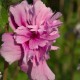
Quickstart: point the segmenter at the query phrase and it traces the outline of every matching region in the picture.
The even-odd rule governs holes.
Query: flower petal
[[[14,18],[10,13],[9,19],[8,17],[10,27],[14,30],[18,27],[14,20]]]
[[[14,32],[17,34],[21,35],[25,35],[26,37],[27,32],[28,32],[26,27],[22,26],[18,27]]]
[[[49,17],[50,19],[53,14],[51,9],[46,7],[45,4],[42,4],[44,3],[39,0],[37,0],[33,7],[34,7],[34,19],[32,20],[34,20],[36,25],[40,25],[39,26],[45,22],[46,22],[47,19],[48,21]],[[42,8],[43,8],[43,9],[42,10]],[[35,18],[36,18],[36,19],[35,20]]]
[[[38,48],[38,44],[35,39],[31,39],[29,42],[29,48],[32,49],[37,49]]]
[[[45,61],[41,62],[39,65],[34,66],[32,65],[32,68],[30,68],[29,72],[28,72],[29,77],[31,78],[31,80],[54,80],[55,79],[55,75],[51,71],[47,65]],[[31,66],[30,67],[31,67]]]
[[[44,47],[47,43],[49,41],[42,39],[38,39],[37,42],[40,47]]]
[[[51,50],[58,50],[60,48],[56,46],[51,46]]]
[[[12,14],[13,17],[15,22],[18,26],[16,27],[21,26],[23,26],[21,25],[26,26],[27,25],[26,20],[27,22],[26,9],[26,8],[28,5],[26,1],[22,1],[21,3],[15,6],[10,6],[9,12],[10,10],[10,15]],[[10,22],[9,22],[11,26],[14,24],[12,22],[11,19],[12,21],[11,17],[11,15],[9,19]],[[14,27],[15,26],[12,27],[13,29]]]
[[[16,44],[15,43],[13,37],[14,36],[10,33],[5,33],[4,35],[3,33],[2,39],[4,43],[3,42],[1,50],[0,53],[1,51],[1,55],[8,63],[9,61],[9,65],[10,64],[18,60],[20,60],[21,56],[21,49],[20,45]]]
[[[63,15],[59,12],[55,13],[51,19],[54,20],[55,20],[61,17]]]
[[[41,1],[39,0],[33,0],[34,4],[36,1]]]
[[[19,35],[15,35],[14,38],[15,39],[17,43],[22,43],[20,44],[24,43],[30,39],[31,38],[29,38],[25,36]]]
[[[46,65],[46,61],[44,61],[43,64],[43,69],[44,73],[48,79],[49,80],[55,80],[55,76],[49,68],[47,64]]]

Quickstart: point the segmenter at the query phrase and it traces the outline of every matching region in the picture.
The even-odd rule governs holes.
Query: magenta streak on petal
[[[12,14],[11,13],[9,19],[8,17],[9,21],[9,25],[10,24],[12,29],[14,30],[17,29],[18,25],[16,23]]]

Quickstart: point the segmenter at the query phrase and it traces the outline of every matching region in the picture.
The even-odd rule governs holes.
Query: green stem
[[[80,0],[77,0],[78,7],[77,11],[78,15],[77,13],[78,17],[78,21],[80,22],[80,3],[79,5],[80,1]]]
[[[63,11],[64,4],[64,0],[60,0],[60,11]]]
[[[3,80],[7,80],[8,70],[8,63],[6,62],[4,62],[4,71],[3,76]]]
[[[13,75],[13,79],[11,80],[15,80],[18,75],[19,71],[19,67],[17,66]]]
[[[6,23],[5,28],[5,32],[9,32],[9,23]]]
[[[70,22],[73,12],[73,1],[75,0],[70,0],[69,9],[67,17],[67,22],[66,22],[68,26],[70,23]]]

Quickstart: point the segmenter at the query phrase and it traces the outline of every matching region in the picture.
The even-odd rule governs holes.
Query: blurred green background
[[[61,19],[63,23],[63,24],[59,29],[61,35],[59,39],[57,39],[57,42],[53,45],[56,45],[60,47],[60,49],[56,51],[50,51],[50,56],[52,57],[48,60],[48,64],[51,69],[55,74],[56,76],[56,80],[80,80],[80,0],[42,0],[47,6],[51,7],[52,10],[56,12],[59,11],[64,15],[61,18]],[[5,26],[8,21],[8,9],[11,4],[15,4],[19,2],[21,2],[21,0],[0,0],[0,46],[2,42],[1,41],[1,36],[4,31],[5,33]],[[8,75],[7,80],[30,80],[25,76],[27,75],[18,68],[20,67],[17,67],[17,62],[9,66],[8,71]],[[4,69],[4,60],[1,56],[0,59],[0,70],[2,73],[3,75]],[[32,0],[28,0],[30,4],[32,1]]]

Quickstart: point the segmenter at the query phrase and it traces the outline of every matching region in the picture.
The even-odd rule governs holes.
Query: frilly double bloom
[[[33,0],[33,5],[28,4],[26,0],[24,1],[23,1],[19,4],[10,6],[9,13],[9,23],[13,31],[11,34],[10,32],[2,34],[2,39],[3,43],[1,49],[1,53],[0,53],[3,58],[10,64],[11,64],[16,61],[18,61],[20,66],[21,70],[28,74],[30,80],[54,80],[55,78],[55,76],[49,68],[46,62],[49,58],[49,51],[52,50],[56,50],[59,48],[55,46],[52,46],[52,44],[56,42],[56,39],[60,36],[58,31],[58,27],[63,23],[59,20],[59,18],[61,15],[62,14],[58,12],[54,14],[50,8],[45,6],[42,1],[38,0]]]

